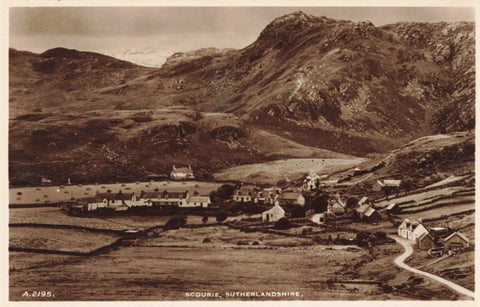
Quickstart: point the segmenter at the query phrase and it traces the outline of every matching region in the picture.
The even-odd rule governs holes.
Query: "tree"
[[[306,211],[304,207],[300,206],[295,206],[293,210],[292,209],[291,217],[294,218],[301,218],[305,217]]]
[[[217,222],[221,222],[220,223],[226,220],[228,216],[226,211],[222,211],[218,213],[216,217]]]
[[[233,185],[228,184],[224,184],[217,189],[216,194],[215,196],[222,199],[228,199],[232,198],[235,188]]]
[[[22,196],[20,195],[24,194],[20,191],[16,193],[18,194],[17,195],[20,197]]]
[[[166,224],[164,228],[165,230],[172,229],[177,229],[184,226],[186,223],[186,217],[183,215],[178,215],[176,216],[172,216]]]
[[[202,217],[202,222],[205,224],[208,220],[208,216],[206,215]]]
[[[292,226],[291,222],[285,217],[283,217],[274,223],[274,228],[276,229],[283,230],[290,229]]]
[[[358,199],[354,197],[350,197],[347,201],[346,206],[348,208],[354,208],[356,207],[358,203]]]

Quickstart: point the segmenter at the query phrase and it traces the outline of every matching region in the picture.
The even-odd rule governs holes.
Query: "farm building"
[[[419,238],[418,236],[417,243],[418,247],[423,250],[428,250],[435,247],[435,241],[433,237],[428,233],[423,233]]]
[[[210,197],[208,196],[203,196],[197,195],[199,196],[192,196],[186,203],[186,205],[181,204],[180,207],[195,207],[208,208],[208,207],[211,203]]]
[[[365,196],[361,198],[358,202],[358,204],[359,206],[365,204],[370,204],[372,203],[368,197]]]
[[[303,187],[304,190],[313,190],[317,188],[320,184],[320,176],[319,176],[314,172],[310,172],[306,177],[304,180]]]
[[[345,214],[346,209],[346,205],[341,199],[338,199],[331,201],[328,207],[327,212],[337,215],[341,215]]]
[[[171,179],[174,180],[189,179],[193,179],[195,178],[193,174],[193,172],[190,165],[187,166],[189,167],[176,168],[175,165],[173,165],[172,170],[170,174]]]
[[[108,201],[106,198],[98,197],[100,196],[96,196],[94,197],[86,198],[82,200],[83,201],[81,202],[86,204],[87,211],[93,211],[98,209],[99,208],[104,208],[108,206]]]
[[[416,241],[419,237],[425,233],[428,233],[428,231],[423,225],[421,221],[422,220],[416,220],[408,218],[407,218],[399,225],[398,230],[398,235],[409,240],[416,242]]]
[[[401,211],[401,207],[397,204],[396,203],[392,203],[390,204],[386,207],[386,209],[387,213],[392,214],[396,214],[400,212]]]
[[[280,194],[278,198],[280,205],[297,205],[304,206],[305,204],[305,197],[299,192],[285,192],[281,194]]]
[[[46,177],[42,177],[41,182],[42,185],[51,185],[52,183],[53,182],[49,179],[44,178]]]
[[[360,206],[355,210],[355,214],[358,215],[356,216],[362,220],[369,221],[373,221],[380,220],[381,218],[380,214],[372,207],[368,204],[364,204]]]
[[[281,189],[279,188],[264,188],[263,190],[256,192],[255,196],[254,197],[254,201],[255,203],[266,204],[274,204],[274,201],[276,197],[280,192],[281,194]]]
[[[124,193],[118,192],[120,193],[97,193],[96,196],[82,200],[87,204],[87,210],[92,211],[96,210],[100,208],[112,208],[119,211],[127,205],[127,209],[138,204],[134,193]]]
[[[319,214],[314,214],[311,219],[312,221],[313,222],[317,224],[321,224],[320,225],[325,223],[325,214],[323,213],[317,213]]]
[[[257,192],[258,188],[256,186],[250,185],[246,185],[248,186],[243,186],[238,189],[234,191],[233,198],[234,201],[242,203],[251,202],[255,196]]]
[[[385,180],[381,181],[377,180],[373,185],[373,191],[382,191],[384,188],[389,187],[396,188],[400,187],[401,181],[402,180]]]
[[[143,192],[140,197],[141,201],[148,203],[152,206],[162,207],[166,206],[170,207],[175,206],[187,206],[187,200],[189,196],[189,191],[183,192],[170,192],[166,191],[160,192]]]
[[[274,206],[270,209],[262,213],[262,222],[275,222],[279,220],[283,217],[285,216],[285,212],[283,208],[281,208],[279,203],[280,202],[276,201]]]
[[[434,227],[430,228],[430,234],[435,238],[445,238],[449,236],[450,234],[450,232],[448,228],[442,227]]]
[[[451,235],[444,239],[443,244],[444,242],[444,248],[445,252],[452,250],[460,249],[469,246],[469,240],[464,235],[459,232],[455,232],[451,234]]]

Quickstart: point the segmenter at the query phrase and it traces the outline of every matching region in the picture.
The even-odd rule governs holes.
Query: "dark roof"
[[[182,192],[169,192],[165,190],[165,191],[162,192],[161,198],[166,199],[168,195],[168,198],[173,198],[173,199],[177,198],[178,199],[182,199],[187,198],[188,191]]]
[[[301,194],[300,192],[286,192],[279,195],[279,199],[280,199],[297,200],[298,198]]]
[[[434,238],[428,233],[424,233],[416,240],[421,241],[427,237],[429,237],[433,242],[434,240]]]
[[[131,200],[134,194],[135,193],[99,193],[96,195],[102,198],[102,199],[106,198],[108,200]]]

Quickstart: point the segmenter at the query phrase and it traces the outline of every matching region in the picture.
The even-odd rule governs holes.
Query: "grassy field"
[[[70,229],[57,229],[28,227],[10,227],[9,232],[9,247],[40,249],[80,252],[88,252],[109,244],[118,239],[119,236],[102,233],[94,233]]]
[[[311,171],[321,174],[325,174],[335,172],[343,169],[347,169],[366,161],[362,158],[353,158],[349,159],[292,159],[280,160],[264,163],[245,165],[231,168],[214,174],[214,177],[220,180],[237,180],[249,182],[275,184],[280,180],[294,180],[302,178],[305,174]]]
[[[129,183],[107,184],[77,185],[59,186],[28,187],[18,188],[13,188],[9,189],[9,204],[39,204],[52,203],[64,201],[70,201],[72,197],[76,198],[82,198],[94,196],[97,192],[104,193],[109,190],[116,194],[120,190],[124,193],[130,193],[135,192],[138,196],[142,190],[147,191],[153,191],[157,189],[161,191],[165,190],[172,191],[184,191],[189,190],[192,194],[195,190],[201,195],[207,195],[212,191],[217,189],[221,184],[217,183],[190,181],[159,181],[155,182],[145,182]],[[20,191],[21,195],[17,195]]]
[[[9,209],[9,223],[13,224],[22,223],[52,224],[57,225],[72,225],[93,228],[119,230],[134,228],[143,229],[155,226],[163,226],[170,218],[170,216],[148,215],[129,215],[125,216],[117,215],[106,217],[82,217],[68,216],[59,207],[38,207],[36,208],[21,208]],[[187,225],[196,224],[203,224],[201,215],[187,215]],[[216,223],[215,217],[209,217],[207,223]]]
[[[384,281],[399,284],[406,281],[411,275],[403,273],[403,279],[394,281],[400,270],[392,266],[393,258],[401,252],[401,248],[394,243],[374,248],[371,255],[366,249],[350,246],[325,246],[313,244],[307,239],[303,240],[270,234],[248,233],[217,226],[203,228],[174,230],[158,233],[159,237],[137,239],[106,254],[36,267],[26,270],[10,271],[10,300],[26,300],[20,296],[25,290],[39,285],[55,294],[54,300],[192,300],[185,296],[185,292],[217,292],[226,300],[225,292],[298,291],[301,296],[290,298],[284,296],[281,300],[382,300],[389,299],[402,300],[414,298],[417,292],[432,298],[457,299],[457,295],[436,284],[420,291],[408,293],[387,293],[374,284],[327,282],[332,279]],[[211,243],[202,243],[206,237],[211,239]],[[230,300],[238,300],[243,298],[230,298]],[[256,240],[259,244],[253,245]]]

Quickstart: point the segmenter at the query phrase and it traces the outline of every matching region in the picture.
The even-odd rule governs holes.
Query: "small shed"
[[[460,249],[469,246],[469,240],[464,235],[459,232],[455,232],[451,234],[451,235],[444,239],[444,248],[445,252],[452,250]]]
[[[285,216],[285,212],[283,208],[281,208],[278,201],[276,201],[274,206],[270,209],[262,213],[262,222],[275,222],[279,220],[283,217]]]

